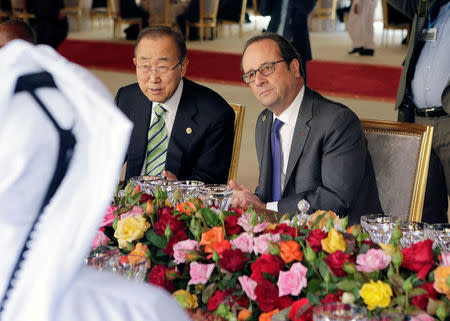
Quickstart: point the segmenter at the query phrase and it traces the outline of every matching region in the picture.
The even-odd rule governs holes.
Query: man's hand
[[[233,207],[242,207],[246,208],[251,205],[253,208],[264,211],[266,208],[266,204],[264,203],[246,187],[242,185],[239,185],[230,179],[229,184],[233,189],[233,195],[231,205]]]
[[[176,176],[171,172],[167,170],[164,170],[163,173],[163,177],[164,177],[168,180],[178,180]]]

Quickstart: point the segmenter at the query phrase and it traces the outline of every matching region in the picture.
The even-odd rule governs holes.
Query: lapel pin
[[[303,132],[298,133],[301,135],[305,135],[305,133]]]
[[[266,115],[263,115],[262,119],[263,123],[266,119]]]
[[[189,136],[192,132],[192,129],[189,127],[186,128],[186,132]]]

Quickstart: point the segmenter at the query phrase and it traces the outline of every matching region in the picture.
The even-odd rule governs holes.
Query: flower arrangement
[[[166,289],[197,320],[288,320],[292,321],[311,320],[314,307],[329,302],[352,303],[366,307],[369,318],[392,313],[408,314],[419,320],[446,319],[450,312],[450,255],[441,255],[438,248],[432,250],[432,240],[417,243],[408,248],[399,249],[401,233],[397,226],[389,244],[374,244],[358,225],[347,227],[346,219],[339,219],[333,212],[319,211],[312,215],[306,224],[301,226],[282,217],[275,222],[267,222],[265,215],[259,215],[252,210],[232,209],[226,212],[206,207],[197,199],[172,207],[163,191],[157,190],[154,197],[141,193],[138,187],[127,186],[122,197],[116,196],[113,204],[109,208],[93,246],[113,245],[118,247],[121,252],[145,255],[150,261],[146,279],[149,283]]]

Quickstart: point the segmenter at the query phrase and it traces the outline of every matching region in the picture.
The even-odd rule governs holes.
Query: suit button
[[[192,132],[192,129],[189,127],[186,128],[186,132],[189,136]]]

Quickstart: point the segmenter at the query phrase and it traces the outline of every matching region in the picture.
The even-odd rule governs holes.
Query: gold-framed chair
[[[219,0],[215,0],[209,1],[199,0],[199,22],[192,22],[188,20],[186,21],[185,36],[187,42],[189,38],[190,27],[195,27],[199,29],[199,35],[200,41],[203,41],[205,35],[206,35],[205,31],[209,28],[211,32],[213,41],[215,39],[217,27],[217,16],[219,4]]]
[[[27,11],[27,5],[26,0],[11,0],[12,13],[12,17],[15,19],[22,20],[26,22],[27,22],[31,19],[35,19],[35,14],[31,13]]]
[[[82,18],[83,8],[83,1],[81,0],[65,0],[65,5],[64,12],[68,18],[71,17],[75,18],[77,22],[77,31],[81,31]]]
[[[411,28],[410,24],[406,22],[395,23],[391,21],[390,22],[389,16],[390,18],[389,11],[393,9],[388,4],[386,0],[382,0],[383,20],[382,41],[382,45],[386,45],[388,41],[388,35],[390,30],[402,30],[402,37],[403,35],[403,31],[406,30],[407,34],[406,33],[407,41],[409,41],[410,32],[410,28]]]
[[[240,17],[239,21],[235,21],[223,19],[221,19],[218,21],[221,29],[224,30],[224,26],[227,25],[229,26],[230,34],[231,32],[231,26],[237,24],[239,27],[239,38],[242,38],[243,34],[243,25],[245,22],[245,15],[247,3],[247,0],[242,0],[242,6],[241,10]]]
[[[122,25],[122,24],[126,24],[130,25],[135,24],[139,25],[139,30],[142,30],[142,21],[141,17],[130,17],[124,18],[121,16],[120,5],[120,0],[110,0],[111,2],[110,4],[111,8],[113,23],[113,37],[115,38],[119,38],[120,36],[120,32]]]
[[[89,20],[90,26],[92,26],[95,19],[101,22],[102,22],[106,20],[109,21],[113,20],[114,14],[113,10],[112,9],[112,1],[114,0],[107,0],[107,4],[106,7],[101,7],[91,8],[89,14]]]
[[[170,0],[161,0],[157,1],[153,0],[146,0],[146,6],[150,14],[149,25],[163,25],[171,27],[174,27],[176,23],[170,19],[171,4]]]
[[[399,217],[403,220],[416,221],[421,222],[429,162],[432,143],[433,127],[420,124],[375,120],[362,119],[361,124],[368,143],[368,149],[372,157],[380,201],[385,214]]]
[[[234,134],[235,134],[234,138],[232,154],[231,165],[229,170],[228,181],[232,180],[236,181],[238,167],[240,152],[241,141],[243,129],[245,110],[246,107],[242,105],[230,103],[230,105],[233,109],[235,113],[234,130]]]
[[[318,0],[316,6],[309,16],[309,27],[312,31],[313,24],[313,20],[318,19],[318,32],[322,31],[322,20],[330,20],[331,28],[333,32],[335,29],[336,12],[337,4],[337,0]]]

